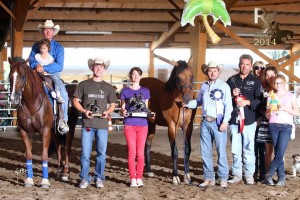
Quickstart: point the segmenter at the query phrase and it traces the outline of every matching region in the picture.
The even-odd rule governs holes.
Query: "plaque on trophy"
[[[133,117],[141,117],[145,118],[150,117],[154,117],[154,114],[148,109],[147,108],[145,103],[142,98],[142,94],[141,91],[139,95],[135,94],[134,93],[134,97],[130,98],[129,101],[129,109],[128,116]]]
[[[90,110],[92,113],[91,112],[90,116],[97,117],[101,117],[103,116],[103,112],[102,114],[100,107],[98,106],[98,102],[96,99],[94,104],[90,104]]]

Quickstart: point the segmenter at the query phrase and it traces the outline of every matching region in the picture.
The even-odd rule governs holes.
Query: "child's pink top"
[[[280,110],[276,113],[278,114],[271,114],[269,121],[269,123],[290,124],[291,126],[293,123],[293,116],[287,112],[285,111],[280,111]],[[292,109],[292,103],[296,98],[294,94],[290,92],[287,92],[283,97],[279,98],[278,97],[281,106],[284,106],[288,108]]]

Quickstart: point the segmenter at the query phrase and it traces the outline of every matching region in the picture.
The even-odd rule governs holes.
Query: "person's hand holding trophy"
[[[89,117],[98,117],[102,118],[103,117],[103,113],[98,105],[98,101],[96,99],[94,104],[90,104],[90,112],[88,114]]]

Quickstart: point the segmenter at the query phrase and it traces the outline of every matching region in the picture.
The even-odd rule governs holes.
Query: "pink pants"
[[[130,177],[130,179],[135,178],[142,178],[143,176],[144,164],[144,151],[146,139],[147,138],[148,126],[131,126],[125,125],[124,130],[124,134],[127,142],[128,152],[128,165]]]

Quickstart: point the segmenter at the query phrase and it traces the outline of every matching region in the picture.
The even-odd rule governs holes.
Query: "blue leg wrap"
[[[44,179],[48,179],[48,162],[47,161],[43,161],[42,164],[42,169],[43,177]]]
[[[32,164],[32,160],[27,160],[26,163],[26,167],[27,177],[29,178],[33,178],[33,173]]]

